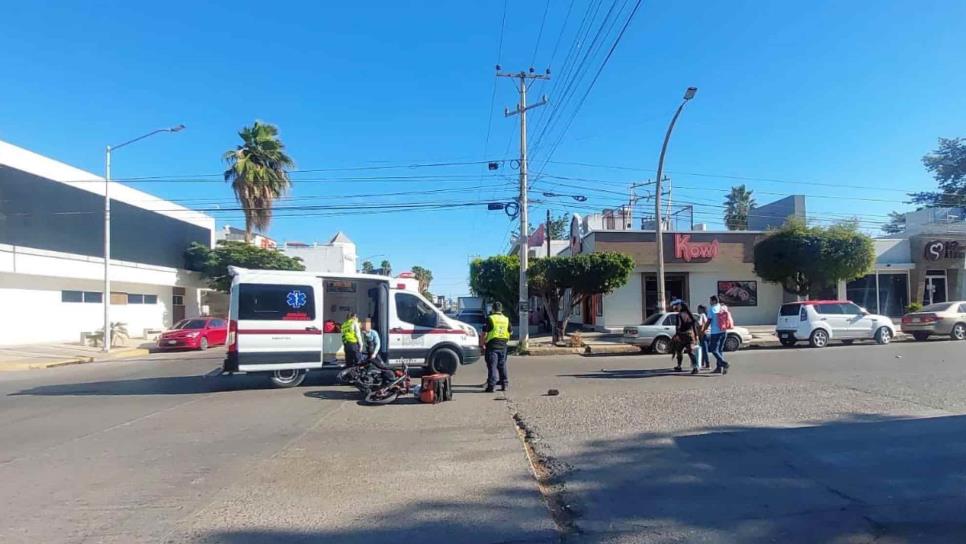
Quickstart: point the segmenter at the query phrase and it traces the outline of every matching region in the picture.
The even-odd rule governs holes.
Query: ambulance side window
[[[248,284],[241,284],[239,288],[238,301],[238,319],[245,320],[311,321],[315,319],[314,291],[312,286],[302,285]]]
[[[437,316],[435,311],[419,298],[411,294],[403,293],[395,293],[395,299],[397,316],[401,321],[415,325],[420,327],[433,328],[437,327]]]

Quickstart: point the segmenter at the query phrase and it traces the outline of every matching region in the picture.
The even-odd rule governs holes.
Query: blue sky
[[[903,192],[935,187],[919,160],[942,137],[966,136],[966,66],[961,35],[966,3],[897,1],[738,2],[645,0],[582,107],[574,110],[635,1],[584,0],[509,1],[500,49],[504,0],[474,2],[276,3],[238,1],[229,3],[168,2],[150,7],[136,2],[21,2],[7,6],[0,27],[5,49],[0,72],[0,139],[101,174],[104,147],[156,128],[184,122],[189,128],[177,135],[159,135],[115,154],[114,178],[189,176],[204,181],[136,183],[140,189],[196,207],[233,207],[230,188],[212,175],[222,171],[221,153],[237,143],[237,129],[257,119],[277,124],[299,169],[313,170],[511,158],[517,153],[517,118],[503,119],[502,110],[518,98],[510,82],[492,77],[497,61],[507,69],[551,66],[553,80],[532,87],[532,99],[548,93],[552,105],[531,112],[532,172],[545,174],[534,180],[535,220],[547,209],[580,212],[619,205],[628,183],[653,177],[665,127],[686,86],[700,88],[679,123],[666,161],[676,200],[696,204],[696,221],[721,226],[721,201],[736,177],[772,179],[746,180],[760,204],[790,193],[807,194],[809,215],[821,222],[855,215],[873,232],[889,211],[903,208]],[[506,251],[512,225],[502,212],[488,212],[482,206],[404,213],[326,215],[319,211],[279,214],[268,234],[279,240],[324,241],[341,229],[359,244],[359,256],[386,255],[398,271],[419,264],[434,270],[434,293],[464,295],[469,258]],[[289,205],[421,202],[468,203],[511,199],[513,170],[507,164],[495,174],[478,165],[298,173]],[[596,50],[579,70],[565,60],[586,12],[592,34],[614,6]],[[351,200],[342,195],[438,190],[447,192]],[[541,196],[544,191],[588,195],[585,204]],[[240,213],[215,212],[219,222],[242,226]],[[552,113],[555,120],[543,139],[537,137]],[[608,168],[576,166],[574,162],[604,165]]]

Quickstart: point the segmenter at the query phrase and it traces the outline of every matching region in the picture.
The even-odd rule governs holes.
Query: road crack
[[[576,521],[578,515],[569,500],[564,477],[571,467],[556,459],[547,452],[545,447],[540,447],[540,438],[509,400],[507,402],[511,417],[527,458],[531,473],[536,481],[538,490],[543,498],[563,543],[569,536],[583,533]]]

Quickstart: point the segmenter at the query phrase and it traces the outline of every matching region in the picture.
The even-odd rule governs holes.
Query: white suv
[[[812,347],[825,347],[832,340],[841,340],[848,345],[858,339],[873,339],[880,344],[888,344],[895,335],[896,328],[891,319],[885,316],[872,314],[850,301],[803,301],[782,304],[777,320],[776,333],[782,345],[788,347],[792,346],[799,341],[808,341]]]

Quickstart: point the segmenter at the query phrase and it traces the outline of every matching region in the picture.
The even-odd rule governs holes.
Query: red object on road
[[[200,317],[196,318],[185,319],[177,323],[173,328],[162,333],[157,342],[158,349],[206,349],[211,346],[222,345],[226,343],[228,328],[228,323],[226,319],[211,317]]]

